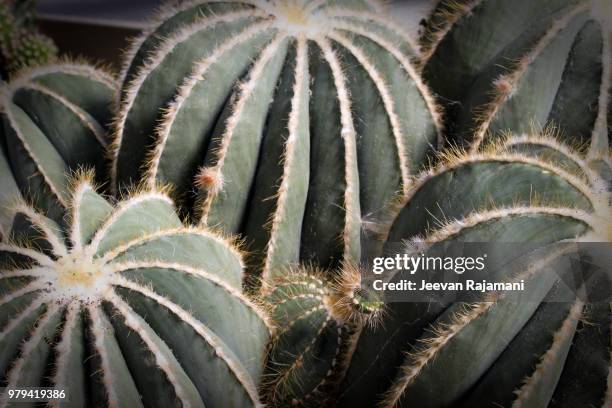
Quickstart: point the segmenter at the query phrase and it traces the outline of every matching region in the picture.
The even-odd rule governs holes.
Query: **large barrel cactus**
[[[609,192],[599,174],[590,169],[585,158],[549,135],[529,136],[509,136],[478,154],[449,153],[444,161],[418,177],[402,208],[393,219],[385,237],[384,251],[389,255],[404,250],[399,244],[408,240],[408,251],[424,241],[429,249],[444,248],[450,242],[478,242],[489,256],[488,262],[498,266],[494,276],[526,281],[525,291],[490,293],[474,303],[425,303],[391,302],[383,323],[375,328],[363,328],[339,396],[342,406],[366,406],[473,407],[477,406],[548,407],[608,406],[612,393],[609,382],[612,313],[609,303],[585,303],[572,292],[562,294],[574,303],[547,303],[568,288],[561,283],[567,255],[577,250],[572,243],[559,244],[546,252],[536,252],[536,248],[565,240],[611,241],[612,224]],[[506,264],[522,254],[516,275],[510,278]],[[509,250],[510,243],[523,243],[525,249]]]
[[[96,168],[102,182],[106,167],[105,160],[108,141],[107,127],[111,121],[110,108],[116,88],[114,77],[101,70],[84,63],[66,61],[58,64],[20,71],[9,83],[3,86],[0,104],[3,127],[0,132],[4,166],[2,177],[3,183],[0,187],[2,196],[10,200],[8,192],[10,180],[14,180],[22,194],[27,197],[50,217],[61,222],[69,201],[69,181],[66,175],[82,167]],[[6,201],[2,200],[3,214],[6,214]]]
[[[265,316],[241,292],[242,264],[240,253],[231,243],[206,230],[184,227],[175,212],[173,203],[163,192],[143,190],[114,206],[96,193],[90,179],[82,178],[75,182],[70,198],[70,223],[66,230],[28,206],[18,208],[11,240],[0,245],[0,371],[3,385],[12,388],[46,386],[65,390],[67,399],[57,406],[164,407],[237,407],[258,406],[257,384],[263,368],[263,354],[269,331]],[[8,400],[1,400],[0,406],[6,406]]]
[[[413,66],[416,45],[381,12],[377,2],[367,0],[345,1],[231,1],[201,0],[163,9],[159,18],[134,44],[128,55],[115,130],[113,184],[119,189],[142,179],[147,185],[160,182],[174,185],[182,203],[187,206],[201,223],[246,236],[250,251],[258,255],[251,262],[268,275],[298,261],[314,261],[326,267],[359,260],[361,230],[384,212],[388,203],[408,188],[410,175],[422,167],[428,151],[437,145],[441,125],[433,101]]]
[[[487,138],[498,137],[501,132],[510,131],[519,133],[528,131],[531,124],[558,126],[571,144],[590,144],[590,159],[600,159],[608,154],[610,135],[609,125],[612,76],[612,32],[609,25],[612,20],[612,3],[607,0],[544,0],[540,1],[470,0],[441,0],[427,23],[422,39],[425,55],[424,76],[448,107],[447,123],[450,134],[458,140],[469,140],[473,149],[478,149]]]

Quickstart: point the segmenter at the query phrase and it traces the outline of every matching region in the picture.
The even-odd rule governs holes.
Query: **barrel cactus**
[[[102,70],[81,62],[64,61],[58,64],[23,70],[16,74],[10,82],[3,86],[0,104],[3,127],[0,131],[4,165],[8,169],[3,173],[2,196],[10,201],[9,186],[4,184],[4,179],[13,180],[23,195],[27,197],[39,208],[56,221],[61,222],[69,201],[69,180],[65,175],[84,167],[94,167],[98,173],[101,182],[106,171],[106,147],[109,141],[107,127],[110,121],[110,108],[116,87],[114,78]],[[5,209],[7,203],[3,202],[1,206]]]
[[[478,153],[451,152],[436,166],[417,177],[411,191],[386,230],[382,251],[397,254],[399,242],[408,242],[407,251],[423,242],[429,250],[454,242],[480,242],[493,265],[506,265],[517,253],[508,250],[508,243],[526,243],[523,263],[514,278],[528,281],[524,291],[488,294],[474,303],[424,303],[390,302],[383,324],[375,328],[363,328],[340,392],[340,405],[446,407],[502,406],[523,407],[608,406],[612,393],[609,385],[611,312],[609,303],[586,303],[579,297],[572,303],[547,303],[551,297],[567,288],[560,283],[567,256],[576,250],[571,242],[555,247],[547,253],[530,252],[539,246],[564,241],[611,241],[612,221],[609,192],[604,180],[587,165],[586,158],[549,135],[508,136]],[[495,276],[504,277],[505,266],[499,266]]]
[[[381,10],[376,1],[264,1],[260,0],[227,2],[201,0],[163,9],[160,16],[133,45],[124,71],[120,107],[115,123],[112,176],[116,190],[140,181],[150,185],[159,182],[173,184],[181,202],[200,223],[244,236],[254,257],[250,262],[267,277],[287,265],[313,261],[327,268],[359,260],[362,230],[384,212],[389,202],[408,188],[410,175],[422,167],[428,152],[437,145],[440,132],[439,116],[429,92],[418,75],[412,61],[417,56],[416,45]]]
[[[612,75],[612,33],[609,28],[612,17],[612,4],[607,0],[555,0],[510,2],[502,0],[441,0],[428,21],[421,40],[424,52],[424,75],[433,89],[448,106],[447,123],[450,134],[457,140],[468,140],[472,149],[480,149],[487,138],[495,138],[505,131],[520,133],[528,131],[531,123],[556,126],[561,129],[568,144],[589,144],[589,157],[596,161],[608,155],[610,135],[609,124]]]
[[[173,202],[161,191],[141,191],[114,205],[95,192],[91,177],[81,177],[71,190],[69,227],[64,229],[27,205],[16,208],[16,222],[10,241],[0,244],[1,271],[0,276],[0,367],[3,383],[12,388],[47,386],[66,390],[68,406],[155,407],[235,407],[258,406],[257,384],[263,367],[263,354],[269,331],[266,317],[241,291],[242,267],[241,254],[232,243],[207,230],[183,226],[175,212]]]
[[[293,270],[266,283],[264,305],[276,329],[270,341],[265,374],[262,390],[266,400],[271,407],[300,406],[316,407],[333,405],[337,387],[344,375],[353,348],[359,332],[366,325],[375,325],[382,312],[382,304],[378,299],[368,297],[366,292],[362,291],[360,271],[355,268],[344,268],[343,273],[332,282],[324,271],[303,267],[298,270]]]

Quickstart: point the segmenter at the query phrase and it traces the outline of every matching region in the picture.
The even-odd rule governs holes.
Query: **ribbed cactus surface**
[[[56,221],[61,222],[69,201],[69,181],[66,175],[83,167],[94,168],[102,181],[106,172],[105,161],[108,138],[107,127],[110,121],[110,106],[116,87],[114,78],[103,71],[86,64],[67,61],[59,64],[20,71],[9,83],[3,86],[0,104],[3,126],[0,130],[3,160],[8,168],[3,174],[8,180],[14,179],[21,193]],[[1,187],[3,214],[7,214],[6,205],[10,203],[9,186],[3,183]]]
[[[283,266],[313,260],[324,266],[337,266],[342,261],[358,262],[362,229],[383,214],[389,202],[408,187],[410,175],[422,166],[427,152],[438,144],[438,115],[428,91],[418,75],[412,61],[417,55],[416,46],[380,9],[375,1],[253,1],[230,2],[198,1],[161,11],[159,18],[131,48],[124,72],[121,105],[115,127],[113,183],[118,189],[143,178],[146,183],[164,182],[175,186],[183,201],[201,223],[244,235],[256,259],[252,261],[268,275]]]
[[[139,192],[114,205],[95,192],[90,180],[82,178],[76,182],[69,198],[70,222],[66,230],[26,205],[17,209],[15,226],[10,240],[0,243],[0,371],[3,385],[13,388],[47,386],[65,390],[68,398],[56,406],[163,407],[236,407],[259,406],[257,388],[263,365],[263,354],[269,331],[264,314],[241,293],[242,263],[240,253],[231,243],[205,230],[184,227],[175,212],[173,202],[163,193],[156,191]],[[2,399],[0,406],[6,406],[8,401]]]
[[[547,252],[535,252],[536,248],[564,240],[611,241],[612,221],[609,192],[599,174],[589,169],[585,158],[549,135],[507,137],[478,154],[450,153],[440,164],[418,177],[402,208],[393,219],[383,246],[386,253],[396,253],[401,242],[409,241],[406,252],[423,242],[428,250],[443,249],[452,242],[478,242],[489,256],[487,262],[495,266],[492,277],[527,281],[525,291],[492,293],[473,303],[390,303],[384,322],[376,328],[364,328],[357,345],[341,391],[341,404],[346,407],[361,403],[386,407],[405,406],[436,407],[452,406],[467,407],[495,405],[521,407],[562,406],[608,406],[611,391],[608,383],[611,312],[609,303],[585,305],[579,298],[573,303],[546,303],[556,294],[573,295],[561,281],[567,268],[567,257],[576,250],[573,244],[558,245]],[[509,275],[510,266],[521,255],[518,272]],[[524,243],[522,252],[510,251],[509,243]]]
[[[608,155],[609,141],[610,93],[612,81],[612,33],[609,28],[612,17],[612,4],[607,0],[554,0],[509,2],[502,0],[482,0],[450,1],[444,0],[439,2],[422,38],[426,59],[423,73],[435,92],[448,104],[447,122],[451,135],[460,140],[469,140],[473,149],[478,149],[487,138],[499,137],[500,132],[509,131],[519,133],[528,131],[533,122],[541,126],[549,124],[559,127],[570,144],[590,144],[590,157],[597,159]]]

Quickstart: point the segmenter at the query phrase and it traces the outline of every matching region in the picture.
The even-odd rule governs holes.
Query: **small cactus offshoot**
[[[33,67],[51,63],[57,58],[58,50],[53,40],[39,32],[34,20],[34,1],[6,0],[0,4],[0,79],[8,79],[14,72],[27,67]]]
[[[273,407],[292,406],[318,407],[332,405],[338,384],[343,377],[360,330],[366,325],[375,325],[382,313],[382,302],[367,295],[361,287],[360,271],[355,268],[344,268],[341,275],[331,283],[322,271],[306,268],[292,271],[266,284],[263,302],[276,328],[270,343],[263,390],[266,399]]]

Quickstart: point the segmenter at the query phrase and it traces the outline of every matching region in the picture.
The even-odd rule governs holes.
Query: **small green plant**
[[[305,267],[279,276],[264,287],[264,304],[276,329],[270,341],[265,378],[262,390],[265,399],[272,406],[302,406],[317,407],[332,404],[337,388],[345,373],[360,330],[366,325],[375,325],[382,311],[382,301],[369,297],[361,287],[360,271],[354,268],[344,268],[341,275],[331,282],[324,272]]]
[[[40,33],[35,23],[34,2],[29,0],[5,0],[0,5],[0,79],[6,79],[15,72],[26,67],[39,66],[53,62],[57,57],[58,48],[50,38]]]

